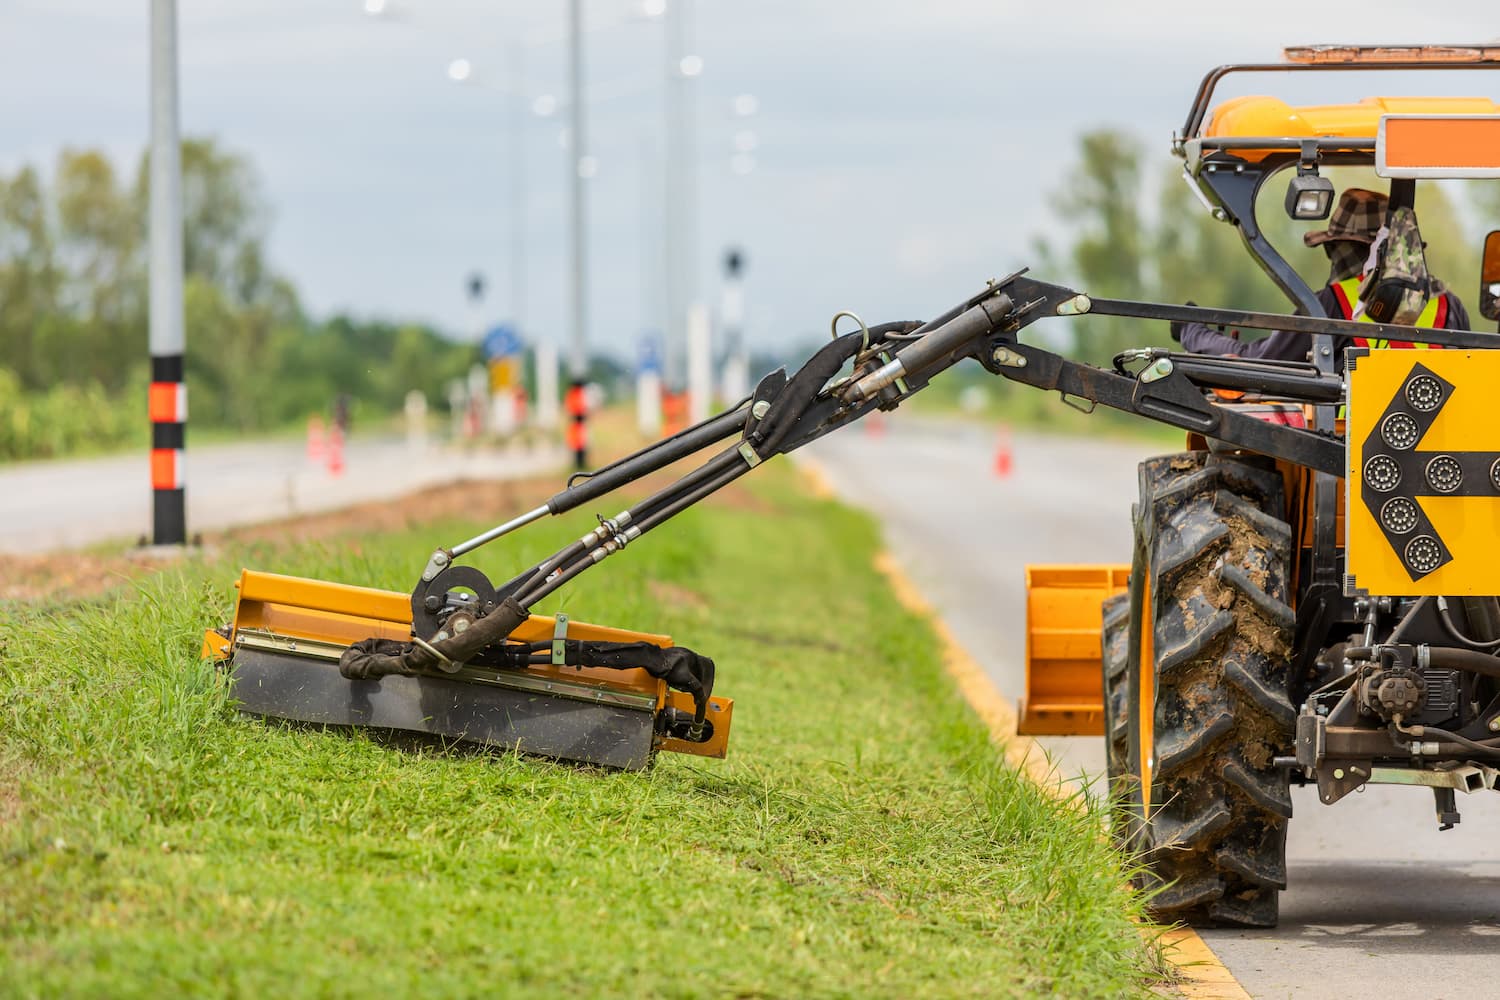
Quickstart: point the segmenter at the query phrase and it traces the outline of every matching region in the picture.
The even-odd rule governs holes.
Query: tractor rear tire
[[[1285,834],[1292,809],[1287,772],[1274,766],[1274,757],[1290,754],[1296,715],[1287,694],[1294,619],[1289,600],[1293,551],[1280,473],[1261,460],[1193,452],[1147,460],[1140,467],[1141,497],[1136,516],[1136,553],[1131,578],[1129,640],[1125,667],[1127,708],[1124,788],[1128,809],[1125,837],[1145,865],[1141,884],[1156,893],[1148,903],[1155,919],[1204,926],[1274,927],[1278,918],[1278,893],[1286,885]]]
[[[1129,736],[1129,693],[1128,686],[1130,611],[1130,597],[1127,592],[1108,597],[1102,604],[1101,652],[1103,671],[1105,740],[1110,794],[1117,799],[1123,796],[1129,772],[1128,758]]]

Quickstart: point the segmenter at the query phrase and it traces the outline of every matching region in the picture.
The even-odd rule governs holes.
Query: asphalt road
[[[392,439],[355,438],[345,447],[343,471],[334,475],[325,459],[310,460],[301,441],[276,441],[191,447],[186,451],[187,516],[190,533],[347,507],[360,502],[398,497],[433,485],[467,479],[503,479],[542,473],[560,468],[565,458],[557,449],[461,451]],[[145,453],[88,459],[0,465],[0,553],[35,553],[120,540],[132,541],[150,532],[152,495]]]
[[[1273,931],[1204,931],[1203,939],[1254,997],[1468,997],[1500,994],[1500,795],[1490,792],[1458,798],[1464,821],[1454,830],[1438,833],[1429,791],[1377,786],[1325,808],[1310,789],[1296,788],[1288,848],[1289,887],[1281,896],[1281,926]],[[1014,434],[1009,477],[996,476],[997,431],[981,426],[929,422],[899,415],[878,435],[857,428],[825,438],[807,449],[842,497],[882,519],[889,548],[1003,693],[1015,700],[1024,687],[1024,565],[1029,562],[1126,562],[1130,555],[1129,507],[1136,494],[1135,465],[1142,458],[1162,450],[1138,443]],[[1042,739],[1066,775],[1099,776],[1103,770],[1102,740],[1095,738]]]

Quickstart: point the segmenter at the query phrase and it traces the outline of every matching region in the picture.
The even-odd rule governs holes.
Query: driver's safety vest
[[[1342,310],[1344,320],[1352,319],[1362,276],[1338,281],[1331,286]],[[1439,329],[1445,325],[1447,309],[1446,294],[1440,294],[1430,298],[1416,322],[1416,326]],[[1355,346],[1382,349],[1414,349],[1437,348],[1442,346],[1414,342],[1355,336],[1352,340]],[[1366,315],[1361,313],[1358,322],[1374,322]]]

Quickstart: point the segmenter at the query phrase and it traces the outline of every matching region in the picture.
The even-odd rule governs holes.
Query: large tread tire
[[[1123,794],[1129,775],[1129,717],[1130,713],[1128,675],[1129,655],[1130,599],[1128,592],[1106,598],[1102,607],[1101,650],[1105,704],[1104,718],[1108,780],[1111,796],[1118,798]]]
[[[1292,547],[1280,474],[1254,460],[1196,452],[1147,460],[1141,465],[1127,665],[1141,662],[1143,630],[1150,626],[1150,661],[1127,675],[1126,797],[1134,806],[1126,837],[1145,865],[1142,882],[1157,892],[1149,904],[1156,919],[1214,926],[1273,927],[1278,919],[1278,891],[1286,886],[1285,837],[1291,810],[1288,774],[1274,766],[1274,757],[1291,753],[1294,713],[1287,694],[1293,627],[1290,599]],[[1149,805],[1144,801],[1142,755],[1148,711],[1151,725]],[[1152,670],[1152,704],[1143,704],[1140,670]]]

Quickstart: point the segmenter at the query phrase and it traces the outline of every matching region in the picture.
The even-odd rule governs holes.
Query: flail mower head
[[[707,697],[705,719],[694,739],[695,700],[691,693],[670,689],[662,659],[675,653],[684,659],[696,655],[672,646],[671,638],[569,621],[566,616],[525,616],[501,647],[462,663],[438,662],[430,669],[362,674],[348,667],[362,648],[397,648],[413,641],[410,595],[246,570],[237,583],[238,600],[231,625],[205,633],[204,656],[227,666],[238,706],[246,714],[309,723],[405,731],[622,769],[644,768],[659,749],[723,758],[734,704],[728,699]],[[636,663],[640,666],[568,665],[581,659]]]

